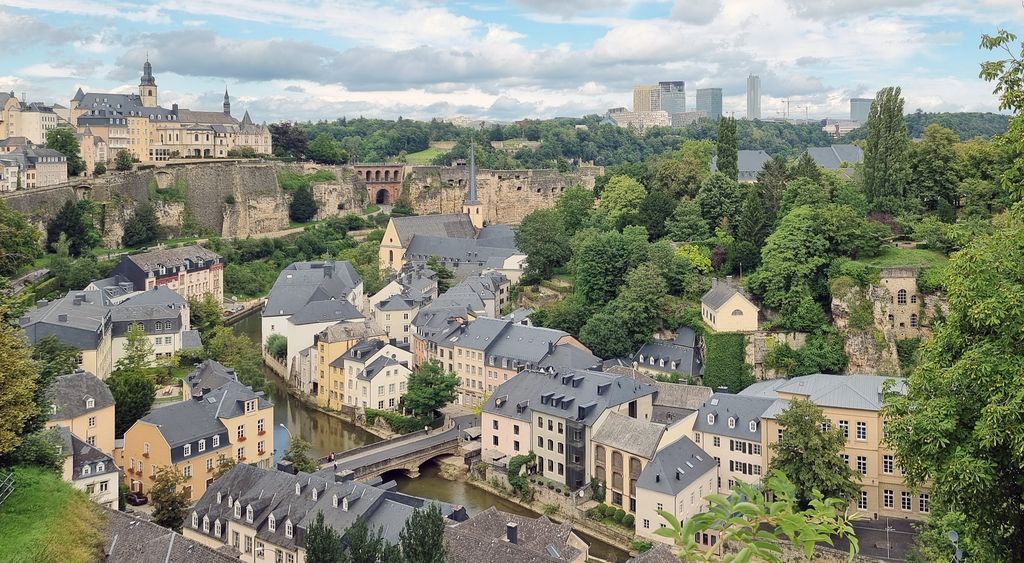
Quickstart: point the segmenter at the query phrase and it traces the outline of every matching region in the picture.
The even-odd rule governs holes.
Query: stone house
[[[883,308],[887,310],[885,324],[897,339],[915,338],[921,336],[924,311],[924,300],[917,287],[918,268],[883,268],[880,274],[880,284],[888,293],[888,305],[883,304]]]
[[[759,309],[745,292],[729,277],[725,280],[712,279],[712,288],[701,297],[701,309],[702,319],[716,332],[752,332],[758,330],[758,315]]]

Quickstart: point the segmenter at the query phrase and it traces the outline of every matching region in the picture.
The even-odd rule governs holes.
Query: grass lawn
[[[86,563],[100,560],[105,540],[103,529],[105,525],[103,515],[87,498],[85,493],[62,481],[57,474],[30,467],[17,467],[15,471],[16,489],[0,507],[0,555],[4,562],[37,562]]]
[[[882,252],[879,256],[857,260],[861,263],[880,268],[895,267],[918,267],[923,268],[939,266],[943,266],[947,263],[948,259],[942,252],[924,249],[909,249],[890,247],[884,247]]]
[[[445,151],[434,147],[430,147],[424,150],[406,155],[406,163],[413,165],[427,165],[431,164],[434,158],[439,155],[444,153]]]

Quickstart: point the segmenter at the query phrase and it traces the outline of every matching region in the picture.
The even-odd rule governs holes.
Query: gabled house
[[[695,515],[705,511],[710,507],[704,497],[717,493],[718,465],[715,459],[687,437],[683,437],[659,451],[644,468],[636,484],[637,508],[635,531],[638,536],[651,540],[671,544],[673,540],[655,534],[656,529],[668,527],[668,523],[658,514],[659,509],[673,514],[682,524]],[[717,542],[717,536],[702,537],[700,542],[712,548]]]
[[[76,436],[66,427],[59,427],[61,443],[60,452],[64,459],[61,472],[62,479],[87,494],[92,501],[109,508],[117,508],[119,489],[120,471],[111,456],[84,442]]]
[[[85,443],[109,455],[113,455],[115,444],[114,433],[115,411],[114,399],[108,386],[95,375],[77,368],[73,373],[58,376],[45,392],[51,408],[46,425],[47,428],[61,427],[67,429]]]
[[[701,309],[702,319],[716,332],[752,332],[758,330],[758,317],[759,309],[745,292],[729,277],[725,280],[713,279],[711,288],[701,297]]]
[[[147,290],[160,286],[165,286],[186,299],[191,298],[201,299],[208,294],[213,296],[218,302],[223,301],[223,276],[224,260],[219,254],[197,245],[190,245],[177,248],[168,248],[123,256],[112,272],[116,276],[122,276],[132,282],[138,290]]]

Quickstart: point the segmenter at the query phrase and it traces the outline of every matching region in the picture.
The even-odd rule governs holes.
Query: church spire
[[[228,92],[227,87],[225,89],[223,105],[223,113],[226,115],[230,115],[230,101]]]

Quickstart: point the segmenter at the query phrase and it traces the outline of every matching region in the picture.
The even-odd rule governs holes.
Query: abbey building
[[[137,94],[86,93],[79,89],[70,103],[70,120],[80,133],[100,140],[106,147],[102,152],[109,161],[121,150],[128,150],[137,161],[145,163],[181,158],[225,158],[239,153],[231,151],[271,155],[271,135],[268,126],[255,124],[246,111],[240,121],[231,115],[230,97],[225,89],[222,111],[196,111],[180,108],[174,103],[169,109],[159,105],[159,89],[152,71],[152,64],[146,61]],[[94,163],[87,162],[90,171]]]

